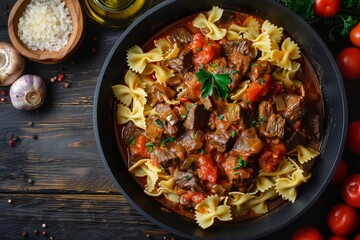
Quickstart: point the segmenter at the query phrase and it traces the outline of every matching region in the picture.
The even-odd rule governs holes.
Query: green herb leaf
[[[128,138],[127,139],[128,144],[134,144],[134,140],[137,135],[137,133],[135,133],[135,134],[131,136]]]
[[[231,130],[230,133],[231,133],[231,137],[234,138],[236,134],[236,131],[235,130]]]
[[[228,95],[228,89],[227,85],[231,83],[231,78],[230,80],[229,74],[218,74],[210,73],[214,80],[216,84],[215,89],[216,89],[218,94],[222,99],[226,99]]]
[[[296,0],[277,0],[281,3],[295,12],[299,15],[305,20],[309,21],[315,19],[313,9],[314,0],[300,0],[302,1]]]
[[[167,142],[173,143],[175,138],[174,136],[167,138],[162,140],[161,142],[161,146],[164,147]]]
[[[155,120],[158,126],[163,127],[163,124],[161,120],[159,119],[157,119]]]
[[[188,175],[186,175],[184,176],[186,180],[189,180],[190,178],[190,176]]]
[[[196,75],[197,76],[199,81],[203,84],[202,89],[202,97],[204,98],[208,96],[212,96],[214,86],[219,97],[223,98],[221,99],[226,99],[228,95],[228,89],[227,85],[231,83],[231,78],[230,80],[229,74],[215,74],[211,72],[207,72],[205,69],[201,68]]]
[[[237,170],[242,167],[246,167],[248,163],[248,162],[243,160],[241,156],[239,156],[237,160],[237,164],[235,168],[233,169],[236,170]]]
[[[193,160],[190,162],[189,170],[190,169],[191,171],[195,171],[195,164]]]
[[[152,143],[148,142],[144,145],[148,148],[149,153],[152,153],[153,151],[153,149],[154,145]]]
[[[223,120],[224,116],[224,114],[222,114],[218,116],[218,118],[219,120]]]

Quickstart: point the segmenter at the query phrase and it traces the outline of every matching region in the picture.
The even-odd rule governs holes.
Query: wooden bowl
[[[10,12],[8,23],[8,31],[10,39],[14,47],[25,57],[33,61],[45,64],[55,64],[60,62],[64,60],[70,56],[77,48],[80,44],[83,38],[85,25],[84,14],[79,0],[65,0],[65,5],[68,9],[72,20],[72,25],[73,29],[69,37],[69,40],[66,46],[61,49],[57,51],[39,50],[33,50],[27,47],[18,36],[18,25],[20,17],[22,16],[24,12],[26,7],[30,2],[30,0],[18,0]]]

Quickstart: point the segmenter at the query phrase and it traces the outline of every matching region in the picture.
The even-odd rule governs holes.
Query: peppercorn
[[[30,184],[34,183],[33,182],[33,181],[30,177],[28,180],[29,185]]]
[[[29,235],[27,231],[23,231],[22,234],[23,237],[28,237]]]
[[[46,228],[47,226],[44,222],[42,225],[43,228]]]
[[[9,198],[7,202],[10,204],[12,203],[12,200],[10,199]]]
[[[41,234],[43,235],[41,236],[47,236],[47,232],[45,231],[44,230]]]
[[[2,96],[6,96],[7,93],[6,90],[1,90],[1,94]]]
[[[60,73],[59,75],[58,73],[57,79],[58,81],[62,81],[65,76],[64,73]]]
[[[12,140],[10,140],[8,144],[8,146],[12,148],[13,147],[15,146],[15,142]]]
[[[31,137],[35,140],[39,139],[37,138],[39,137],[35,134]]]
[[[39,234],[39,230],[37,229],[35,229],[34,232],[35,235],[38,235]]]
[[[69,88],[70,87],[70,83],[64,83],[64,88]]]
[[[6,102],[6,98],[2,97],[1,100],[1,102]]]

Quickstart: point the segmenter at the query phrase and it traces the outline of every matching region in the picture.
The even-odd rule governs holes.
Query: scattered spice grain
[[[2,96],[6,96],[7,95],[7,91],[3,89],[2,91],[1,89],[1,94]]]
[[[46,228],[47,226],[44,222],[42,225],[42,228]]]
[[[30,178],[28,180],[29,185],[30,183],[31,185],[34,181]]]
[[[45,231],[44,231],[40,234],[43,236],[47,236],[47,232]]]
[[[70,88],[70,83],[64,83],[64,88]]]
[[[29,235],[30,234],[26,231],[23,231],[21,235],[23,236],[21,237],[28,237]]]
[[[7,202],[10,204],[12,204],[13,201],[10,199],[9,198]]]
[[[38,135],[35,134],[31,137],[35,140],[39,139],[38,138]]]
[[[34,122],[30,121],[28,122],[28,126],[34,126]]]
[[[1,102],[6,102],[6,98],[2,97],[1,100]]]
[[[39,235],[39,230],[37,229],[35,229],[34,232],[35,235]]]
[[[12,140],[10,140],[8,144],[9,147],[13,148],[15,146],[15,142]]]

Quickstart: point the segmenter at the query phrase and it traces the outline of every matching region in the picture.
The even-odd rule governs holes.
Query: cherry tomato
[[[360,48],[353,47],[349,47],[342,50],[337,57],[336,61],[341,73],[343,78],[346,80],[353,80],[359,78],[360,78]]]
[[[315,14],[321,17],[328,18],[332,17],[336,15],[340,9],[340,0],[315,0],[314,2],[313,9]]]
[[[355,122],[351,122],[348,126],[347,133],[346,148],[353,153],[360,155],[360,121],[353,121]]]
[[[360,208],[360,175],[358,172],[357,174],[353,174],[346,178],[343,183],[341,187],[341,194],[344,201],[349,205],[355,208]]]
[[[348,173],[348,166],[345,160],[343,159],[341,159],[338,165],[334,175],[333,176],[330,182],[331,185],[337,185],[339,184],[347,177]]]
[[[327,239],[330,240],[348,240],[346,237],[334,235],[332,236],[331,236]]]
[[[356,210],[348,205],[346,204],[341,203],[336,205],[329,210],[327,217],[327,222],[328,226],[333,233],[339,236],[343,236],[351,234],[357,227],[359,223],[359,216]]]
[[[291,240],[323,240],[323,238],[321,234],[318,229],[312,226],[305,226],[297,229],[293,234],[291,238]]]
[[[353,44],[358,47],[360,47],[360,22],[351,30],[350,35],[350,39]]]

